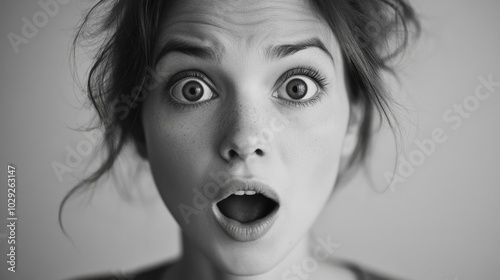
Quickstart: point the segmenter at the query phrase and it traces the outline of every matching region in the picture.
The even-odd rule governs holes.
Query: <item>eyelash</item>
[[[283,103],[297,107],[299,106],[306,107],[313,105],[321,101],[322,98],[325,93],[325,88],[329,85],[326,81],[326,77],[317,70],[309,67],[297,67],[284,73],[278,81],[273,92],[280,86],[290,78],[297,75],[301,75],[306,76],[314,80],[319,85],[319,92],[313,97],[306,101],[295,101],[283,99],[278,99]],[[176,74],[167,79],[164,85],[165,92],[169,92],[175,84],[185,78],[191,77],[200,78],[217,94],[214,88],[215,87],[209,80],[205,74],[197,70],[188,70]],[[167,102],[177,109],[183,109],[198,108],[206,106],[210,100],[191,104],[186,104],[175,101],[169,94],[166,94],[167,98],[166,97]]]
[[[211,89],[212,91],[216,93],[214,86],[209,80],[205,74],[198,70],[188,70],[176,74],[167,79],[163,86],[165,90],[168,94],[166,94],[167,98],[166,99],[167,103],[168,103],[177,109],[182,109],[199,108],[208,105],[208,101],[201,102],[190,104],[186,104],[175,101],[169,92],[170,92],[174,85],[183,79],[192,77],[199,78],[205,82]]]
[[[325,88],[329,85],[326,81],[326,77],[320,73],[317,69],[306,67],[300,67],[300,66],[286,72],[279,80],[278,85],[273,91],[274,92],[280,86],[290,78],[294,76],[299,75],[306,76],[314,80],[319,86],[319,90],[317,94],[313,97],[306,101],[295,101],[283,99],[279,101],[296,107],[300,106],[303,107],[307,107],[315,104],[321,101],[322,98],[325,93]]]

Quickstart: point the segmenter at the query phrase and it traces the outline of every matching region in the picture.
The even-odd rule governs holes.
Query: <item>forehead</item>
[[[275,44],[303,40],[313,37],[319,38],[328,47],[335,45],[335,39],[332,31],[319,15],[315,14],[308,0],[254,0],[250,1],[234,0],[184,0],[178,2],[169,10],[165,13],[161,28],[161,37],[165,40],[172,37],[188,38],[216,48],[229,44],[235,44],[243,48],[252,48],[264,45]]]

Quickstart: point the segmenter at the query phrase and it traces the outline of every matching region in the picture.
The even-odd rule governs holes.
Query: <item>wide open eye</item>
[[[302,75],[296,75],[289,78],[278,88],[276,92],[273,96],[296,102],[305,101],[310,99],[315,96],[319,92],[319,88],[316,82],[309,77]]]
[[[172,87],[171,91],[171,95],[177,102],[185,104],[193,104],[198,103],[215,98],[217,95],[206,82],[196,77],[188,77],[179,81]]]

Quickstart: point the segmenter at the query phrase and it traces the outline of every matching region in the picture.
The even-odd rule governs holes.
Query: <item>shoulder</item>
[[[135,280],[158,279],[163,272],[172,266],[173,262],[166,262],[157,265],[142,269],[134,273],[113,273],[98,275],[88,277],[74,278],[70,280]],[[352,262],[343,261],[339,264],[352,273],[349,279],[362,280],[407,280],[402,278],[392,277],[388,276],[384,274],[368,268],[361,265],[356,264]]]
[[[342,266],[343,266],[349,270],[355,275],[355,279],[358,280],[407,280],[405,279],[395,277],[391,277],[385,274],[354,263],[352,262],[348,262],[344,261],[343,263],[342,261]]]

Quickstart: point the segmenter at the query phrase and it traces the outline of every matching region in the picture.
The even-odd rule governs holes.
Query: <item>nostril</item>
[[[237,155],[237,154],[234,150],[230,150],[229,153],[229,158],[231,158],[231,159],[236,157]]]
[[[237,157],[243,158],[243,159],[247,157],[249,155],[244,154],[240,154],[233,149],[232,148],[229,152],[229,159],[233,159]],[[260,149],[256,149],[254,152],[255,154],[259,156],[263,156],[264,154],[264,152]]]

